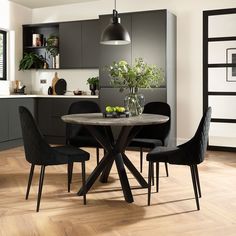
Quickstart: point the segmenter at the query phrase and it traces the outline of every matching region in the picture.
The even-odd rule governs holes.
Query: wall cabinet
[[[52,61],[52,57],[46,50],[45,42],[49,36],[54,35],[59,37],[59,68],[64,69],[92,68],[98,68],[99,64],[99,40],[100,42],[99,25],[98,20],[87,20],[83,21],[79,21],[56,23],[52,23],[32,25],[23,25],[23,52],[35,52],[40,55],[47,59],[48,65],[49,63],[49,68],[53,68]],[[33,34],[42,34],[44,39],[41,46],[35,47],[33,46],[32,37]]]
[[[60,67],[61,69],[65,69],[70,68],[68,69],[81,68],[82,66],[82,45],[81,41],[82,35],[82,26],[81,28],[82,23],[80,22],[67,22],[63,23],[59,23],[60,40]]]
[[[49,63],[49,68],[53,68],[53,61],[52,56],[49,55],[46,50],[46,39],[48,39],[51,35],[59,37],[59,28],[57,23],[52,23],[48,24],[39,24],[23,25],[23,53],[35,52],[39,55],[41,55],[45,58],[46,58],[48,65]],[[40,34],[43,36],[41,44],[41,46],[36,46],[38,47],[33,46],[33,42],[32,39],[33,34]]]
[[[97,20],[85,20],[87,21],[82,21],[82,67],[85,68],[98,68],[99,66],[99,52],[100,40],[99,21]]]

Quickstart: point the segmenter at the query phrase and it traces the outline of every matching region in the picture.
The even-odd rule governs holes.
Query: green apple
[[[111,106],[107,106],[106,108],[106,112],[111,113],[114,111],[112,107]]]
[[[115,109],[116,112],[120,112],[119,109],[121,108],[118,106],[116,106]]]
[[[119,107],[119,112],[125,112],[125,108],[123,107]]]

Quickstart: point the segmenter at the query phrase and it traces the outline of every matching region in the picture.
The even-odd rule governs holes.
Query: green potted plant
[[[125,97],[125,104],[126,108],[132,116],[138,115],[142,113],[144,106],[144,96],[138,93],[138,88],[147,88],[160,87],[164,85],[164,75],[163,70],[159,68],[155,65],[149,65],[144,62],[142,58],[136,58],[133,66],[129,65],[126,61],[123,60],[118,62],[113,62],[112,66],[107,66],[106,68],[111,78],[111,84],[115,87],[119,87],[121,92],[126,88],[130,89],[129,90],[129,94]]]
[[[48,39],[46,41],[46,50],[53,58],[53,68],[56,68],[56,57],[59,53],[59,37],[54,35],[50,35]]]
[[[44,64],[46,61],[46,60],[42,55],[38,55],[38,54],[34,52],[30,52],[28,53],[24,53],[24,55],[20,62],[19,66],[19,70],[26,70],[34,68],[35,69],[39,69],[43,68]]]
[[[96,77],[91,77],[87,79],[87,84],[89,84],[89,87],[91,91],[91,95],[95,95],[96,94],[95,91],[99,89],[99,78],[98,76]]]

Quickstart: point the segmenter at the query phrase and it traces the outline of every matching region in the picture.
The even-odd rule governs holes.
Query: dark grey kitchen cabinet
[[[171,123],[170,140],[170,144],[176,144],[176,17],[172,14],[166,10],[158,10],[156,11],[151,11],[132,13],[132,62],[134,63],[135,58],[142,57],[146,63],[151,64],[155,64],[164,71],[165,81],[166,97],[165,101],[169,104],[171,108]],[[161,101],[163,100],[159,100],[158,96],[154,95],[151,100]],[[147,98],[145,102],[150,102]],[[148,95],[146,93],[145,97]]]
[[[17,98],[15,99],[7,99],[9,100],[8,102],[9,120],[9,140],[20,139],[22,138],[21,126],[20,121],[19,113],[18,108],[19,110],[19,106],[23,106],[29,109],[34,116],[34,99],[32,98]]]
[[[100,45],[100,51],[99,68],[99,72],[100,86],[103,87],[111,87],[110,83],[110,79],[107,72],[106,73],[105,67],[111,65],[113,61],[117,61],[124,60],[130,63],[132,62],[131,53],[131,44],[127,44],[129,45]],[[119,14],[119,16],[121,20],[121,24],[126,28],[130,35],[132,42],[131,25],[131,14]],[[106,27],[110,22],[112,16],[110,15],[101,15],[103,16],[99,16],[100,30],[100,35]]]
[[[28,108],[32,113],[34,116],[34,106],[35,108],[34,99],[32,98],[1,98],[0,101],[0,107],[1,111],[0,116],[0,150],[3,149],[14,147],[21,145],[22,145],[22,137],[20,121],[19,114],[18,110],[19,106],[24,106]]]
[[[99,49],[100,39],[99,24],[98,20],[85,20],[87,21],[82,21],[82,67],[85,68],[98,68],[99,66]]]
[[[38,118],[38,122],[40,129],[45,136],[54,137],[61,137],[65,136],[65,123],[61,120],[61,116],[62,116],[68,113],[69,106],[76,100],[67,98],[68,99],[58,98],[39,98],[38,101],[38,112],[37,110]]]
[[[38,98],[37,101],[37,108],[36,112],[38,124],[41,131],[43,135],[49,135],[52,133],[51,130],[52,123],[51,122],[51,118],[52,102],[51,104],[52,99],[42,98]]]
[[[82,35],[82,23],[78,21],[74,22],[68,22],[60,23],[59,25],[60,45],[59,43],[60,55],[60,68],[63,69],[70,69],[81,68],[82,66],[82,45],[81,41]]]
[[[165,71],[166,53],[166,24],[167,20],[166,15],[166,10],[161,10],[157,11],[142,12],[132,13],[132,60],[134,64],[135,58],[142,57],[146,63],[150,64],[154,64],[161,68]]]
[[[0,99],[0,112],[1,110],[0,115],[0,142],[3,142],[8,140],[8,108],[7,99]]]
[[[59,24],[60,44],[60,68],[63,69],[89,68],[98,68],[99,52],[99,43],[100,37],[99,33],[98,20],[88,20],[86,21],[65,22]]]
[[[38,124],[41,131],[46,138],[50,143],[65,143],[66,127],[66,123],[61,120],[61,116],[66,115],[68,112],[70,105],[74,102],[80,101],[82,100],[86,100],[86,98],[41,98],[37,99],[37,110]],[[95,98],[94,99],[90,98],[88,99],[99,104],[99,100]]]

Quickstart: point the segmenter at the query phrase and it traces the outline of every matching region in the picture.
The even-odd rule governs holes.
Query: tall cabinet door
[[[113,61],[117,61],[124,60],[131,64],[131,44],[127,44],[129,45],[100,45],[100,58],[99,63],[100,61],[99,69],[100,87],[111,87],[110,83],[110,79],[107,72],[106,73],[105,67],[111,65]],[[126,28],[130,35],[131,37],[131,14],[120,14],[119,16],[121,19],[121,24]],[[99,20],[100,24],[100,33],[102,34],[103,31],[107,26],[110,22],[112,16],[110,15],[106,15],[104,16],[100,16]]]
[[[99,25],[99,21],[97,20],[90,20],[86,21],[83,21],[82,24],[82,67],[85,68],[98,68],[99,66],[99,48],[100,38]]]
[[[60,23],[59,25],[60,43],[59,41],[60,49],[60,68],[62,69],[66,69],[81,68],[82,66],[82,52],[81,54],[82,48],[81,40],[82,34],[82,29],[81,31],[82,23],[80,22],[67,22],[63,23]]]
[[[161,11],[138,12],[132,14],[132,61],[134,62],[136,58],[142,57],[146,63],[151,64],[155,64],[165,70],[166,52],[166,10],[159,10]]]

